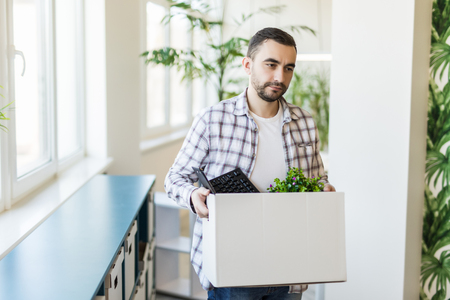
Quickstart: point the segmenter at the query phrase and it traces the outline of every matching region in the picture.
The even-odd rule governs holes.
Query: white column
[[[140,132],[140,105],[141,93],[140,64],[144,64],[144,60],[140,56],[140,11],[139,0],[126,1],[116,0],[105,0],[106,45],[107,111],[107,136],[108,154],[114,158],[114,162],[110,170],[110,174],[122,174],[129,175],[141,173]]]
[[[329,178],[339,191],[346,191],[346,237],[348,282],[326,285],[325,300],[418,299],[421,253],[422,214],[425,164],[428,78],[428,65],[431,23],[431,1],[388,0],[372,1],[348,0],[334,0],[332,12],[332,47],[329,157],[330,165]]]

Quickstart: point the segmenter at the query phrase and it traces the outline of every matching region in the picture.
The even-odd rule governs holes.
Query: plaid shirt
[[[192,184],[199,180],[192,167],[206,166],[204,172],[208,178],[214,178],[239,167],[249,178],[253,170],[255,163],[258,144],[258,128],[248,110],[246,90],[240,95],[204,109],[197,115],[180,151],[177,156],[165,179],[165,188],[169,197],[182,207],[190,209],[190,196],[197,187]],[[317,128],[310,114],[304,110],[280,98],[283,111],[283,123],[281,131],[286,166],[302,168],[306,177],[321,176],[321,182],[327,183],[327,176],[324,172],[323,164],[319,152],[319,137]],[[202,219],[197,217],[194,229],[191,253],[191,261],[194,268],[199,277],[202,287],[206,290],[212,290],[213,287],[202,271]],[[291,286],[290,292],[301,292],[303,288]]]

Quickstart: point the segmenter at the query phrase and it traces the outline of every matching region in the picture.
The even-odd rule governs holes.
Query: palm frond
[[[440,150],[448,134],[450,134],[450,122],[447,121],[450,119],[450,81],[445,85],[442,91],[439,88],[432,77],[430,75],[429,82],[428,114],[427,135],[427,151],[434,150]]]
[[[435,40],[432,34],[432,42],[439,41],[444,32],[450,27],[450,4],[448,0],[439,0],[433,1],[432,14],[432,26],[436,33],[439,38]]]
[[[425,188],[424,201],[422,241],[422,254],[433,255],[443,247],[450,245],[450,209],[449,205],[450,195],[450,186],[447,186],[440,191],[436,198],[435,198],[426,184]]]
[[[420,287],[420,300],[430,300],[428,297],[425,293],[422,287]]]
[[[432,300],[445,300],[446,294],[446,290],[442,289],[439,290],[435,293],[431,299]]]
[[[11,107],[8,106],[13,105],[11,104],[15,102],[13,101],[11,102],[5,106],[1,108],[0,109],[0,120],[10,120],[10,118],[9,118],[5,115],[4,111],[8,109],[15,109]],[[8,128],[5,125],[1,124],[0,125],[0,129],[6,132],[8,132]],[[4,96],[2,95],[1,95],[2,97]]]
[[[316,31],[309,27],[304,25],[293,25],[289,26],[286,26],[282,28],[292,32],[300,34],[304,31],[308,32],[314,35],[314,36],[318,36],[316,35]]]
[[[255,15],[263,13],[266,14],[271,15],[275,15],[280,13],[287,7],[284,5],[278,5],[276,6],[272,6],[260,8],[260,9],[254,12],[247,14],[242,14],[240,19],[238,19],[234,18],[235,25],[239,27],[241,26],[250,19],[254,17]]]
[[[441,70],[439,77],[441,79],[447,67],[450,62],[450,45],[447,44],[442,42],[438,42],[431,45],[431,54],[430,61],[431,73],[434,78],[436,77],[436,73],[440,70]]]
[[[421,278],[422,287],[424,287],[427,280],[430,279],[428,286],[429,291],[434,284],[437,291],[444,290],[444,294],[446,294],[447,284],[450,280],[450,255],[449,250],[441,252],[439,259],[434,256],[426,254],[422,255]]]
[[[446,156],[439,151],[435,150],[431,150],[427,152],[426,165],[426,180],[427,184],[430,184],[432,177],[435,176],[435,179],[433,183],[435,188],[440,177],[442,177],[442,187],[449,183],[450,175],[450,163],[448,155],[450,154],[450,146],[446,152]]]

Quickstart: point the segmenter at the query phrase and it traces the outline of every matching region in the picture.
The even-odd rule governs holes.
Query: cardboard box
[[[207,201],[209,209],[209,220],[203,218],[203,268],[206,275],[213,285],[218,287],[302,284],[346,281],[345,233],[344,206],[344,192],[317,192],[315,193],[265,193],[243,194],[223,194],[209,195]]]

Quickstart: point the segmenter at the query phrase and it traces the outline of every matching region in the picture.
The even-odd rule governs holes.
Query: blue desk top
[[[85,300],[92,299],[110,268],[123,241],[147,195],[155,180],[155,175],[135,176],[118,176],[98,175],[91,180],[70,198],[53,214],[6,256],[0,263],[0,300],[62,300]]]

